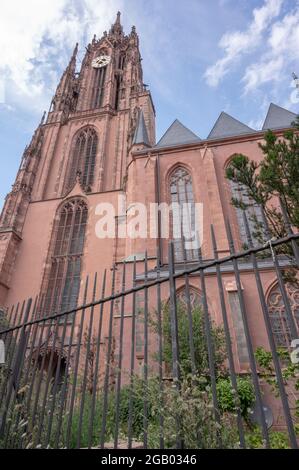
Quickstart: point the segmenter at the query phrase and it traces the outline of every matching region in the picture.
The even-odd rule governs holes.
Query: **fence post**
[[[174,251],[174,245],[172,241],[169,244],[169,276],[170,298],[170,315],[171,333],[172,355],[172,365],[173,379],[178,392],[180,392],[180,362],[179,343],[178,328],[177,309],[176,288],[176,284],[174,276],[175,274]],[[183,442],[181,436],[180,427],[179,416],[177,416],[176,421],[176,445],[178,449],[183,448]]]
[[[176,285],[174,277],[175,272],[174,259],[174,249],[173,242],[170,242],[169,247],[169,276],[170,298],[170,313],[171,331],[172,353],[172,366],[173,376],[174,380],[178,382],[180,378],[179,353],[178,325],[177,316],[177,308],[176,289]]]
[[[220,266],[218,263],[216,266],[216,272],[218,288],[222,317],[225,335],[226,347],[227,352],[228,356],[229,370],[231,383],[234,390],[236,397],[238,394],[238,390],[237,377],[235,369],[234,358],[233,352],[228,318],[226,306],[222,279],[221,274]],[[240,440],[241,449],[246,447],[244,429],[240,408],[238,405],[236,412],[237,412],[237,423]],[[219,259],[218,255],[216,238],[213,225],[211,225],[211,236],[215,261]]]

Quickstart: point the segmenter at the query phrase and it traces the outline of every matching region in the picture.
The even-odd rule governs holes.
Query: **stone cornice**
[[[266,131],[257,131],[253,133],[240,135],[236,136],[213,139],[208,139],[189,143],[166,147],[154,147],[134,152],[131,154],[135,158],[143,158],[149,155],[157,155],[155,154],[163,155],[163,153],[173,153],[182,152],[188,150],[197,150],[205,148],[209,148],[246,142],[251,142],[264,140],[264,138]],[[277,129],[272,131],[276,136],[281,137],[285,131],[293,129],[287,129]]]

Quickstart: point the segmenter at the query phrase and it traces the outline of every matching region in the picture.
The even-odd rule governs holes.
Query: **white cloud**
[[[226,75],[230,72],[233,65],[244,55],[255,51],[263,42],[263,38],[264,34],[268,29],[274,19],[280,14],[283,2],[283,0],[265,0],[264,4],[262,7],[254,9],[253,14],[253,18],[246,31],[235,31],[227,33],[220,39],[219,47],[224,50],[225,55],[213,65],[206,70],[205,76],[207,83],[211,86],[217,86],[224,77]]]
[[[264,84],[271,81],[271,87],[277,87],[291,75],[293,68],[298,66],[299,54],[299,5],[293,11],[285,15],[280,21],[276,21],[272,26],[263,52],[257,61],[247,66],[243,78],[245,94],[256,90]]]
[[[245,87],[244,92],[247,93],[251,90],[255,89],[262,84],[269,82],[273,82],[278,80],[279,73],[282,69],[284,63],[284,59],[281,55],[276,57],[270,57],[262,59],[260,62],[252,64],[247,67],[244,75],[242,80],[245,82]]]
[[[1,0],[0,30],[0,47],[1,53],[0,76],[6,83],[6,97],[9,105],[17,104],[21,106],[28,107],[38,110],[49,105],[49,100],[59,78],[57,70],[66,66],[71,50],[78,40],[84,48],[86,41],[90,40],[95,32],[101,34],[113,20],[118,9],[123,7],[124,0],[112,0],[108,2],[104,0],[27,0],[17,4],[8,0]]]

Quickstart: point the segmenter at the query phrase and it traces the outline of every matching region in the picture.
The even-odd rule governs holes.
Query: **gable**
[[[269,107],[268,111],[262,130],[273,129],[285,128],[289,128],[292,126],[292,122],[296,120],[296,114],[285,109],[275,104],[271,103]]]
[[[186,127],[178,120],[175,120],[157,144],[156,147],[161,147],[172,146],[194,142],[202,140],[199,137]]]
[[[224,137],[236,136],[244,134],[254,133],[255,131],[246,125],[224,112],[222,112],[218,118],[207,139],[212,139]]]

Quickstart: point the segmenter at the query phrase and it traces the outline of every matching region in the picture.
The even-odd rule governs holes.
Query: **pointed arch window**
[[[91,109],[100,108],[103,104],[104,95],[105,89],[105,85],[107,69],[107,66],[99,68],[95,69],[94,70],[93,85],[92,89],[91,100]]]
[[[268,299],[268,309],[273,333],[275,341],[277,347],[290,347],[291,341],[291,332],[289,323],[285,308],[285,307],[281,292],[278,285],[276,285],[271,289]],[[299,330],[299,288],[297,284],[286,283],[286,288],[293,316]]]
[[[176,295],[177,301],[180,304],[186,309],[190,301],[190,306],[192,310],[201,306],[202,306],[203,301],[202,300],[202,295],[197,290],[192,287],[189,287],[188,296],[185,288],[178,290]]]
[[[98,144],[98,139],[96,131],[92,128],[88,127],[80,132],[74,139],[70,161],[68,174],[66,182],[66,191],[70,191],[75,183],[77,174],[79,173],[81,178],[81,184],[86,191],[91,191],[92,186],[94,179],[94,174],[96,159]]]
[[[198,252],[196,248],[197,243],[196,232],[195,204],[193,190],[192,179],[191,175],[185,167],[178,167],[170,174],[169,188],[172,207],[171,234],[174,243],[175,261],[179,262],[196,260],[198,257]]]
[[[45,299],[43,311],[44,315],[54,314],[55,313],[72,309],[76,307],[80,288],[80,282],[84,244],[88,212],[86,203],[80,199],[74,199],[66,203],[60,210],[59,215],[54,228],[54,236],[48,281],[45,291]]]
[[[263,231],[264,226],[264,222],[262,210],[262,207],[254,202],[248,195],[245,187],[239,183],[231,180],[229,180],[229,184],[232,197],[239,200],[243,202],[246,209],[235,207],[236,214],[239,230],[241,242],[245,245],[249,244],[245,226],[244,219],[244,209],[246,214],[247,220],[253,243],[257,241],[257,232]]]

